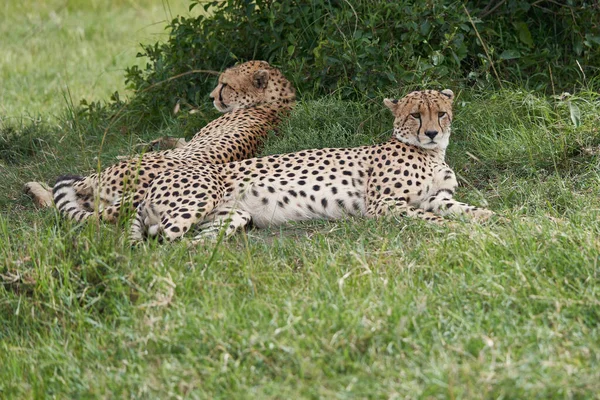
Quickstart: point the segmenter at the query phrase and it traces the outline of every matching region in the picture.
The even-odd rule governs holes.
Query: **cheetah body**
[[[144,154],[139,157],[120,162],[106,169],[99,174],[93,174],[84,178],[71,176],[65,176],[58,179],[53,189],[54,202],[59,210],[69,217],[79,221],[98,215],[111,222],[118,218],[122,205],[130,204],[135,208],[153,181],[166,171],[174,168],[187,169],[196,165],[219,164],[243,159],[254,156],[269,131],[277,127],[282,113],[288,112],[295,103],[295,91],[291,85],[278,70],[261,61],[251,61],[224,71],[220,76],[218,85],[211,94],[215,107],[226,114],[208,124],[195,135],[189,142],[178,148]]]
[[[453,197],[457,184],[455,176],[444,160],[450,132],[453,93],[448,90],[440,92],[435,91],[413,92],[400,101],[386,99],[385,103],[395,115],[394,137],[383,144],[344,149],[334,148],[307,150],[289,154],[269,156],[228,163],[219,167],[183,169],[176,168],[169,171],[150,187],[138,210],[131,234],[133,241],[162,232],[169,240],[179,237],[196,225],[200,228],[199,238],[215,236],[223,227],[227,235],[251,222],[259,228],[286,222],[319,218],[338,219],[350,215],[373,217],[396,213],[414,216],[438,223],[443,221],[442,216],[450,214],[465,214],[484,219],[491,215],[490,211],[455,201]],[[167,197],[163,188],[169,188]]]

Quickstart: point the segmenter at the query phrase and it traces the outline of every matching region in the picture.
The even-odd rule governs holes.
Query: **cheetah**
[[[129,205],[133,211],[150,185],[165,171],[171,169],[189,169],[196,165],[219,164],[240,160],[254,156],[269,131],[277,127],[283,114],[288,113],[295,104],[295,89],[279,70],[262,61],[250,61],[226,70],[219,77],[218,84],[210,95],[215,107],[225,114],[207,125],[188,142],[182,146],[163,151],[149,153],[117,163],[101,172],[84,177],[66,175],[58,178],[53,188],[53,201],[60,212],[71,219],[82,221],[94,216],[114,223],[119,217],[122,206]],[[173,186],[173,193],[177,193],[178,184]],[[179,184],[186,185],[185,179]]]
[[[197,240],[213,239],[223,229],[226,236],[252,222],[258,228],[290,222],[319,218],[338,219],[350,215],[372,217],[394,214],[420,218],[435,223],[444,223],[443,216],[461,214],[480,220],[488,219],[493,213],[489,210],[468,205],[452,199],[458,184],[455,175],[445,162],[445,154],[451,131],[453,92],[447,89],[440,92],[432,90],[412,92],[400,100],[385,99],[384,104],[395,115],[393,137],[383,144],[350,148],[332,148],[305,150],[288,154],[267,156],[228,163],[221,166],[197,166],[191,169],[175,168],[169,170],[151,184],[139,206],[129,234],[133,243],[146,237],[160,234],[170,240],[180,237],[194,226],[200,229]]]

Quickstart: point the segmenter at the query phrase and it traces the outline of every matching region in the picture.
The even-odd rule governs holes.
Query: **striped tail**
[[[74,186],[75,184],[84,180],[82,176],[66,175],[58,178],[53,188],[53,194],[54,202],[59,211],[64,215],[79,222],[83,221],[94,215],[94,213],[83,208],[79,199],[78,192]]]

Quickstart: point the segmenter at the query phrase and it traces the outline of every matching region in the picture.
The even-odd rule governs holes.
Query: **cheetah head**
[[[384,104],[391,110],[395,117],[394,126],[394,136],[402,142],[428,149],[439,149],[444,150],[448,145],[453,115],[452,110],[452,103],[455,95],[451,90],[447,89],[440,92],[434,90],[418,91],[410,93],[400,100],[390,99],[384,99]]]
[[[290,82],[283,76],[279,70],[270,66],[266,61],[251,61],[234,66],[224,71],[219,77],[217,87],[211,92],[210,96],[216,109],[222,112],[229,112],[238,109],[252,107],[261,104],[279,101],[291,102],[295,100],[295,91]]]

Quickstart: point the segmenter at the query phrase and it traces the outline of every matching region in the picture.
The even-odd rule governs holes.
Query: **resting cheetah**
[[[214,236],[224,226],[226,236],[252,221],[258,228],[287,222],[317,218],[337,219],[349,215],[373,217],[395,213],[418,217],[432,222],[441,223],[445,214],[466,214],[477,219],[487,219],[493,212],[455,201],[453,197],[457,184],[455,176],[444,160],[449,139],[454,94],[451,90],[437,91],[428,90],[410,93],[400,101],[385,99],[384,103],[395,116],[393,138],[383,144],[343,149],[334,148],[307,150],[294,153],[256,158],[215,166],[197,166],[191,169],[174,168],[167,171],[151,184],[138,208],[131,232],[131,241],[140,241],[145,234],[151,236],[162,233],[171,240],[183,235],[195,224],[199,223],[200,233],[198,238]]]
[[[264,61],[250,61],[227,70],[220,75],[218,85],[210,95],[215,107],[226,114],[208,124],[182,147],[164,151],[150,153],[116,164],[97,174],[93,174],[86,177],[68,176],[59,177],[53,189],[53,200],[59,210],[67,216],[78,221],[82,221],[96,215],[96,205],[102,219],[114,221],[118,218],[121,205],[128,204],[136,207],[153,181],[165,171],[174,168],[189,169],[196,165],[217,164],[239,160],[254,156],[259,146],[269,131],[278,125],[282,113],[287,113],[295,103],[295,90],[281,72]]]

